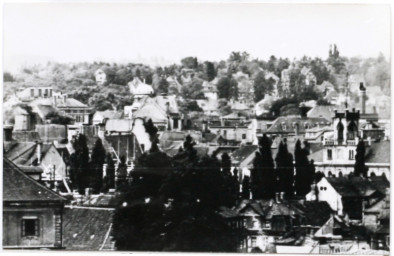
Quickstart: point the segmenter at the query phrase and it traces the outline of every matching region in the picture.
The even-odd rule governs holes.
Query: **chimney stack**
[[[12,141],[12,136],[13,126],[11,125],[4,125],[3,128],[3,141],[6,142]]]
[[[41,163],[42,147],[42,141],[36,141],[37,147],[37,151],[36,149],[37,155],[37,164],[40,164]]]
[[[361,108],[360,106],[361,110],[361,114],[365,114],[366,110],[366,88],[365,88],[363,83],[361,81],[360,86],[360,98]]]

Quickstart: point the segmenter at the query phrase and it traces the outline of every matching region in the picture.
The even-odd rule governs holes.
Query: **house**
[[[241,145],[240,148],[231,153],[232,165],[233,167],[238,169],[238,176],[241,182],[243,180],[244,176],[250,176],[250,171],[252,167],[253,162],[256,153],[259,149],[260,148],[256,145]]]
[[[103,65],[103,66],[96,70],[94,74],[97,85],[104,85],[109,83],[115,78],[116,74],[114,69],[109,66]]]
[[[128,83],[129,89],[130,89],[130,93],[136,97],[140,97],[146,95],[152,95],[154,92],[153,87],[149,85],[144,82],[143,82],[137,77],[136,76],[133,80]]]
[[[204,97],[208,99],[217,100],[218,98],[218,91],[216,85],[219,80],[216,76],[212,81],[204,81],[202,85],[203,87],[203,89]]]
[[[40,167],[43,169],[42,180],[50,182],[51,181],[59,181],[63,179],[68,177],[67,168],[65,161],[54,145],[55,144],[43,143],[41,141],[33,142],[26,142],[8,141],[4,141],[4,157],[6,157],[15,164],[18,165],[35,167]]]
[[[317,105],[311,109],[307,112],[307,117],[312,118],[324,118],[329,121],[331,121],[334,115],[334,110],[340,110],[338,106],[330,105]]]
[[[335,91],[335,88],[333,84],[328,81],[323,81],[322,84],[316,86],[316,89],[320,92],[324,94],[324,96],[328,94],[327,93],[331,91]]]
[[[324,139],[326,133],[333,132],[332,127],[330,126],[325,126],[321,127],[317,126],[306,130],[305,133],[305,140],[309,142],[310,143],[322,143]]]
[[[306,195],[306,199],[309,201],[326,201],[330,206],[333,211],[342,216],[347,214],[350,219],[361,221],[363,216],[364,209],[369,207],[384,198],[385,194],[370,179],[359,177],[342,177],[338,178],[334,177],[323,177],[317,184],[313,185],[311,192]]]
[[[26,102],[31,101],[36,98],[51,98],[53,93],[53,91],[52,87],[29,87],[25,88],[21,88],[17,93],[17,98],[22,101]]]
[[[254,110],[256,116],[260,116],[264,114],[269,113],[270,108],[275,99],[275,97],[270,95],[266,94],[263,99],[256,103]]]
[[[132,133],[130,134],[108,134],[104,136],[103,140],[103,144],[105,144],[107,153],[113,153],[115,158],[119,161],[121,157],[126,157],[126,163],[129,165],[139,157],[143,152],[143,148],[140,144],[136,136]]]
[[[311,68],[304,66],[301,70],[301,74],[305,76],[305,81],[306,85],[316,85],[317,81],[316,77],[311,70]]]
[[[104,111],[96,111],[93,116],[92,123],[94,125],[98,125],[105,124],[105,122],[109,119],[120,119],[122,116],[122,112],[117,111],[113,110],[108,110]]]
[[[333,132],[326,132],[323,141],[323,149],[308,156],[309,158],[314,160],[316,168],[316,170],[328,176],[334,175],[339,177],[353,172],[355,160],[356,148],[359,141],[360,131],[360,126],[359,122],[360,118],[360,111],[353,110],[351,111],[347,110],[343,112],[334,111],[334,115],[332,127]],[[389,159],[390,147],[389,148],[390,142],[386,140],[372,142],[372,139],[367,139],[366,148],[366,165],[369,169],[368,172],[368,176],[373,175],[389,175],[390,167]],[[371,132],[376,132],[372,130]]]
[[[196,102],[199,108],[201,108],[203,111],[204,115],[209,117],[212,116],[219,116],[218,107],[219,107],[218,102],[219,101],[215,100],[209,98],[207,99],[200,99],[196,100]]]
[[[305,240],[305,236],[300,232],[293,232],[296,230],[305,230],[304,234],[308,234],[312,233],[312,237],[315,235],[314,231],[320,229],[328,220],[331,216],[331,211],[325,202],[306,202],[290,201],[284,200],[277,195],[277,199],[263,200],[242,200],[232,209],[221,207],[219,214],[227,220],[231,227],[241,230],[240,242],[238,246],[238,251],[243,252],[252,252],[252,250],[257,249],[262,252],[273,252],[271,246],[285,245],[302,246]]]
[[[76,124],[90,124],[90,117],[92,113],[92,108],[91,108],[85,104],[73,98],[69,98],[66,93],[61,95],[54,95],[53,98],[53,102],[54,106],[58,109],[61,114],[69,116],[74,120]]]
[[[208,122],[208,128],[211,133],[219,135],[226,141],[231,141],[239,143],[252,143],[254,139],[252,136],[252,130],[249,126],[251,122],[244,117],[234,113],[229,114],[220,118],[220,122]]]
[[[3,159],[3,239],[2,241],[4,249],[59,249],[63,248],[63,233],[62,228],[63,214],[63,210],[66,199],[42,185],[27,175],[17,166],[5,157]]]
[[[63,245],[66,250],[79,251],[92,251],[115,250],[114,242],[111,235],[112,229],[112,220],[115,208],[108,208],[72,206],[68,206],[64,208],[63,223]]]

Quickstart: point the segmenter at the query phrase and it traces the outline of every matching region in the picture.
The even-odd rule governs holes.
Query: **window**
[[[227,134],[227,130],[223,130],[223,135],[226,136]]]
[[[333,150],[329,149],[327,151],[327,158],[328,160],[332,160],[332,151]]]
[[[39,219],[36,217],[27,217],[22,219],[22,237],[35,236],[39,236]]]
[[[242,139],[246,139],[246,134],[242,134]]]
[[[264,224],[264,229],[271,229],[271,223],[269,221],[265,221]]]
[[[141,148],[142,152],[145,152],[145,144],[141,144]]]
[[[30,96],[33,97],[34,97],[34,89],[30,89]]]
[[[251,245],[252,249],[254,247],[256,247],[256,237],[251,237]]]
[[[42,95],[42,90],[40,89],[38,89],[38,93],[41,98]]]
[[[349,150],[349,160],[354,160],[354,150]]]
[[[174,123],[173,128],[176,129],[178,128],[178,119],[174,119],[173,122]]]

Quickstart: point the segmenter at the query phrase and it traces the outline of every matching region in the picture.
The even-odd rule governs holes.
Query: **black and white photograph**
[[[232,253],[390,255],[391,88],[392,4],[386,3],[360,2],[316,2],[167,1],[3,1],[2,6],[2,140],[2,245],[0,250],[7,253],[24,252],[133,252]]]

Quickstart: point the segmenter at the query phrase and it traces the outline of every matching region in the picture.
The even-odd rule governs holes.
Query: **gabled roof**
[[[112,225],[112,221],[114,210],[106,208],[71,207],[67,207],[64,209],[63,220],[63,246],[68,250],[91,250],[97,251],[103,248],[110,236]]]
[[[141,118],[145,120],[147,120],[151,119],[153,123],[166,123],[168,120],[167,114],[165,109],[164,109],[157,103],[155,99],[148,97],[140,108],[133,113],[133,118]]]
[[[12,137],[15,141],[22,142],[32,142],[39,141],[41,140],[38,132],[34,131],[13,131],[12,136]]]
[[[37,164],[38,147],[37,143],[33,142],[17,142],[10,147],[4,152],[4,156],[8,158],[9,160],[18,165],[26,165],[28,166]],[[48,151],[53,145],[54,144],[42,144],[41,149],[41,159],[45,156]]]
[[[13,163],[7,158],[3,156],[3,201],[6,202],[50,202],[65,203],[66,199],[62,197],[53,191],[42,185],[30,177],[26,174],[17,166]]]
[[[316,105],[316,106],[309,110],[307,114],[308,117],[311,118],[324,118],[329,121],[331,121],[334,113],[334,110],[338,109],[338,107],[333,105]]]
[[[256,145],[242,145],[241,147],[233,152],[231,156],[232,160],[239,163],[243,162],[243,161],[251,155],[253,154],[254,156],[255,152],[260,148]]]

